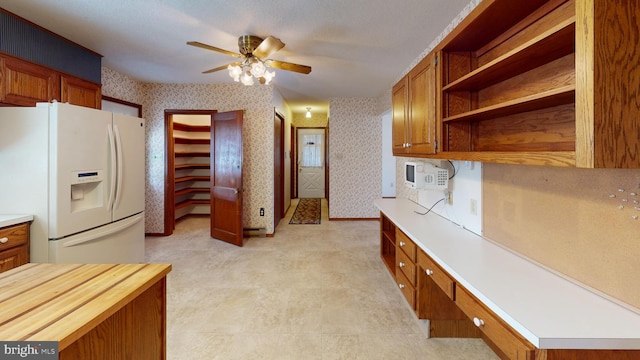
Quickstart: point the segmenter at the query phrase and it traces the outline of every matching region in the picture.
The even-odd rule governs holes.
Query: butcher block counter
[[[171,270],[171,264],[42,264],[30,263],[0,274],[0,341],[58,341],[59,359],[166,359],[166,276]]]

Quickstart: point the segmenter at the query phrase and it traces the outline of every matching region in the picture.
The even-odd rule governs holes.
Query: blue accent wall
[[[102,56],[86,49],[63,38],[36,26],[0,9],[0,51],[32,62],[58,70],[95,83],[101,84],[101,64]]]

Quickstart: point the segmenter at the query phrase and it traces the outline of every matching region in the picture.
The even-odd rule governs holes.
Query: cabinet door
[[[59,75],[55,71],[35,64],[4,55],[0,57],[0,103],[22,106],[34,106],[38,102],[47,102],[53,99],[60,99]]]
[[[61,101],[76,105],[99,109],[101,108],[101,85],[77,78],[65,75],[61,75]]]
[[[410,126],[409,135],[410,143],[409,152],[412,154],[435,154],[436,150],[436,72],[435,55],[431,54],[426,57],[414,68],[409,72],[409,112]]]
[[[29,250],[27,244],[19,247],[14,248],[0,252],[0,273],[20,266],[28,263],[28,252]]]
[[[408,102],[408,77],[404,77],[392,88],[392,150],[394,155],[406,154],[408,150],[407,146],[408,142],[407,130]]]

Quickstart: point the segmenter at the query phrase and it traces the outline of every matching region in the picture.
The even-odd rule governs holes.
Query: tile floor
[[[245,239],[245,246],[240,248],[210,238],[208,218],[189,218],[179,222],[173,235],[169,237],[148,237],[146,261],[151,262],[173,263],[173,269],[167,279],[167,360],[196,359],[326,360],[337,359],[498,359],[491,350],[479,339],[427,339],[379,257],[379,223],[374,221],[327,221],[326,201],[323,201],[323,219],[320,225],[288,225],[289,220],[295,208],[295,201],[277,228],[274,237]]]

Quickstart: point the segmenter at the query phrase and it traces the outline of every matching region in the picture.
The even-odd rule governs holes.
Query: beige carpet
[[[322,224],[311,226],[289,225],[288,220],[294,212],[296,200],[276,230],[274,237],[245,239],[244,247],[238,247],[209,238],[209,218],[191,218],[177,222],[174,235],[167,237],[148,237],[146,241],[146,262],[172,263],[173,267],[167,278],[167,360],[215,359],[226,360],[335,360],[339,359],[370,360],[494,360],[498,359],[480,339],[427,339],[418,325],[418,321],[380,259],[379,248],[379,223],[375,221],[328,221],[327,203],[322,199]]]

